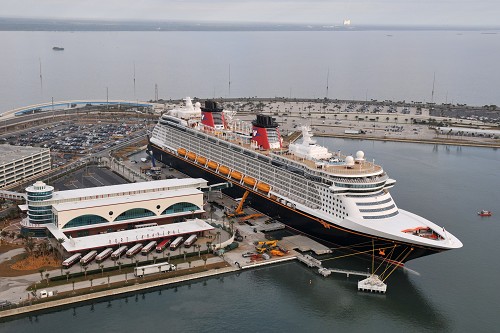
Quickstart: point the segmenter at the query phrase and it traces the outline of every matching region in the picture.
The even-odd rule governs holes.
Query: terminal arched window
[[[63,226],[63,229],[68,228],[84,226],[97,224],[109,222],[104,218],[103,217],[96,215],[90,214],[88,215],[83,215],[75,218],[71,220]]]
[[[118,216],[116,217],[115,221],[119,221],[133,219],[141,218],[146,217],[155,216],[155,213],[147,209],[141,208],[135,208],[126,211],[122,213]]]
[[[191,203],[185,202],[181,202],[170,206],[162,212],[162,215],[166,215],[176,213],[187,212],[191,212],[196,211],[200,209],[199,207]]]

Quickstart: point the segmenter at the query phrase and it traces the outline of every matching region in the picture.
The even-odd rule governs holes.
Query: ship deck
[[[209,131],[204,131],[202,132],[213,137],[233,143],[250,150],[258,151],[259,153],[270,157],[274,154],[286,159],[303,165],[312,170],[316,170],[339,176],[354,176],[378,174],[378,173],[382,172],[382,167],[371,162],[365,160],[360,163],[356,162],[355,165],[349,167],[344,164],[335,165],[327,161],[321,161],[319,164],[314,161],[298,157],[288,151],[288,147],[289,143],[288,140],[284,140],[284,147],[279,149],[267,150],[257,150],[249,144],[238,138],[237,135],[231,132],[227,133],[226,138],[221,138],[220,132],[216,133]],[[343,160],[348,156],[337,154],[333,157]]]

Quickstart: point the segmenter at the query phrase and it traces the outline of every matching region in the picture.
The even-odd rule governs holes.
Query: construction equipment
[[[240,218],[241,223],[242,222],[250,219],[261,217],[263,216],[263,214],[257,213],[255,214],[251,214]]]
[[[236,217],[240,216],[245,215],[243,208],[244,203],[250,192],[249,191],[245,191],[245,192],[239,203],[237,207],[233,213],[226,213],[227,217]]]
[[[259,241],[255,243],[256,247],[256,251],[261,254],[272,250],[277,248],[278,245],[276,240],[271,240],[273,241]]]

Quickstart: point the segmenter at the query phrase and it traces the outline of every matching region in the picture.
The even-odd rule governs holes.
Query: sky
[[[1,17],[76,19],[115,20],[198,21],[207,22],[268,23],[289,23],[334,25],[341,24],[344,19],[350,19],[353,25],[389,25],[500,26],[500,0],[86,0],[82,1],[70,0],[2,0]]]

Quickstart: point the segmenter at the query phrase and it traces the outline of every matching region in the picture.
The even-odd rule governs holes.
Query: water
[[[478,31],[388,31],[298,32],[171,32],[0,32],[2,47],[0,55],[0,111],[52,100],[93,99],[106,99],[106,88],[110,99],[147,100],[154,98],[156,83],[161,98],[204,97],[266,97],[283,96],[321,98],[326,96],[327,74],[329,70],[329,98],[375,100],[431,101],[433,78],[435,73],[434,102],[466,103],[473,105],[500,104],[496,87],[500,86],[500,68],[497,63],[497,56],[500,52],[500,34],[482,34]],[[65,51],[52,51],[53,46],[65,47]],[[231,70],[231,91],[229,91],[229,66]],[[43,77],[40,81],[40,62]],[[135,90],[134,85],[134,63],[135,67]]]
[[[356,292],[357,278],[338,275],[323,278],[299,263],[290,263],[253,270],[164,289],[141,293],[124,298],[77,306],[38,316],[20,318],[0,324],[0,332],[34,332],[39,331],[66,332],[70,326],[75,332],[156,330],[161,327],[184,332],[215,332],[221,329],[248,331],[268,330],[297,332],[314,331],[318,332],[345,331],[361,332],[372,331],[397,332],[447,332],[496,331],[500,322],[498,315],[500,300],[495,278],[500,272],[497,262],[500,252],[498,244],[500,225],[498,198],[500,154],[498,150],[467,147],[457,147],[319,138],[319,142],[336,150],[340,147],[344,153],[354,153],[361,148],[368,159],[375,158],[398,183],[391,191],[399,207],[417,213],[438,223],[457,236],[465,244],[462,249],[421,258],[409,262],[407,271],[396,271],[388,280],[388,293],[382,296]],[[352,269],[365,270],[372,264],[364,259],[349,259],[341,262],[327,261],[326,266],[346,266]],[[475,213],[481,209],[494,209],[495,216],[481,219]]]

